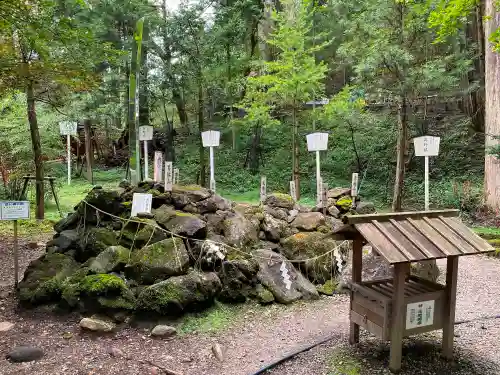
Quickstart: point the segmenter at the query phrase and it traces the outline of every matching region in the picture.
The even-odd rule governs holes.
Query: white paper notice
[[[136,217],[138,213],[151,213],[152,199],[152,194],[142,193],[134,193],[133,195],[132,208],[131,217]]]
[[[296,188],[295,182],[294,181],[290,181],[290,194],[293,200],[296,201],[297,201]]]
[[[173,179],[173,183],[174,185],[178,185],[179,183],[179,170],[178,168],[174,168]]]
[[[30,215],[30,206],[28,201],[4,201],[0,203],[0,220],[12,220],[25,219],[29,219]]]
[[[171,161],[167,161],[166,163],[165,161],[165,191],[172,191],[173,183],[173,164]]]
[[[77,122],[65,121],[63,121],[59,123],[60,129],[60,134],[63,135],[76,135],[77,133]]]
[[[358,173],[353,173],[352,176],[351,192],[351,196],[354,197],[358,196],[357,195],[358,189],[358,183],[359,177]]]
[[[160,150],[155,152],[154,173],[154,181],[159,182],[163,181],[163,154]]]
[[[434,307],[435,303],[434,299],[429,301],[420,302],[409,304],[407,306],[406,329],[412,329],[425,326],[429,326],[433,324],[434,320]]]
[[[139,129],[139,140],[142,141],[149,141],[153,139],[153,127],[151,126],[140,126]]]
[[[263,202],[265,201],[267,193],[267,180],[266,176],[261,176],[261,180],[260,197],[260,201]]]

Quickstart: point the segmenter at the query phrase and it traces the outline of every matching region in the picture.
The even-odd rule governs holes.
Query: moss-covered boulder
[[[231,246],[241,247],[250,246],[258,241],[258,228],[249,220],[243,216],[239,215],[234,215],[225,219],[222,224],[222,233],[225,238],[226,243]]]
[[[159,280],[162,280],[172,276],[183,275],[188,271],[189,265],[189,255],[181,238],[170,238],[145,247],[132,253],[130,262],[126,267],[125,271],[128,276],[142,284],[151,284]]]
[[[318,293],[324,295],[331,296],[336,292],[338,283],[336,280],[332,279],[328,280],[323,284],[317,286]]]
[[[292,223],[292,227],[305,231],[314,231],[319,227],[325,225],[325,219],[322,213],[318,212],[311,212],[309,213],[298,213]]]
[[[189,185],[185,186],[175,185],[171,194],[172,203],[174,204],[175,208],[181,210],[190,203],[196,203],[200,201],[204,200],[208,198],[212,195],[210,191],[203,187],[196,185]]]
[[[211,213],[215,213],[218,211],[227,211],[231,209],[231,202],[228,200],[218,195],[212,195],[212,196],[196,203],[195,206],[198,212],[202,214]]]
[[[257,274],[258,281],[269,290],[271,291],[277,301],[281,303],[288,304],[301,299],[309,300],[320,298],[314,285],[309,282],[283,255],[275,253],[269,250],[261,250],[257,250],[252,253],[259,264],[259,270]],[[290,284],[287,284],[283,278],[284,268],[289,277]]]
[[[36,305],[54,301],[58,301],[62,293],[64,281],[74,272],[78,269],[79,265],[74,259],[66,255],[57,253],[47,253],[38,259],[30,263],[24,275],[23,279],[19,284],[19,298],[21,302]]]
[[[91,272],[97,274],[102,273],[117,272],[121,271],[130,260],[131,252],[126,248],[122,246],[111,246],[102,252],[95,258],[90,262],[89,268]]]
[[[163,228],[172,233],[187,237],[202,239],[206,237],[207,231],[207,223],[194,214],[172,209],[172,207],[165,205],[154,211],[154,216],[157,223]]]
[[[139,218],[135,218],[133,222],[128,222],[120,231],[118,236],[120,245],[121,245],[130,249],[139,249],[146,245],[153,244],[169,237],[165,231],[152,219]]]
[[[336,260],[332,251],[343,243],[334,240],[327,235],[319,232],[300,232],[281,241],[282,249],[283,253],[289,260],[300,261],[299,266],[305,275],[312,281],[316,283],[323,283],[337,274]],[[338,250],[346,252],[347,249],[342,248]]]
[[[293,209],[295,203],[290,195],[286,194],[278,193],[272,193],[266,197],[264,204],[271,207],[279,207],[284,208],[289,210]]]
[[[336,187],[329,190],[328,190],[327,194],[327,198],[330,199],[337,199],[343,196],[350,195],[351,191],[351,189],[350,188]]]
[[[255,261],[241,260],[233,260],[231,261],[224,261],[218,274],[222,284],[222,289],[218,298],[219,300],[227,302],[245,302],[249,296],[253,287],[256,282],[256,275],[258,271],[258,265]]]
[[[371,214],[376,213],[376,209],[374,204],[371,202],[366,202],[368,201],[361,202],[361,201],[356,203],[356,209],[355,209],[358,214]]]
[[[90,258],[98,255],[109,247],[118,245],[118,239],[114,231],[106,227],[91,227],[80,236],[79,248],[75,258],[80,262],[84,262]]]
[[[78,225],[81,219],[80,214],[76,211],[74,212],[69,214],[64,218],[57,222],[54,226],[54,231],[58,233],[60,233],[66,230],[75,229]]]
[[[52,252],[58,252],[63,253],[71,249],[77,249],[79,246],[78,241],[79,243],[79,233],[75,228],[70,230],[65,230],[61,232],[56,234],[53,239],[46,244],[47,248]]]
[[[349,212],[353,205],[353,201],[351,197],[347,196],[344,196],[337,200],[336,205],[338,209],[342,212]]]
[[[270,214],[266,212],[264,215],[264,219],[262,223],[261,227],[265,234],[265,238],[270,241],[279,242],[280,238],[286,237],[287,234],[290,235],[289,225],[286,221],[278,219],[274,217]]]
[[[262,305],[267,305],[273,303],[275,300],[274,296],[271,291],[264,287],[260,284],[258,284],[255,289],[253,297]]]
[[[111,216],[105,214],[108,213],[119,217],[127,208],[123,205],[118,191],[112,190],[105,190],[101,188],[93,188],[84,199],[77,207],[77,211],[81,217],[85,218],[86,225],[92,224],[96,224],[102,221],[111,220]]]
[[[221,283],[218,277],[215,273],[201,273],[193,271],[188,274],[183,276],[172,277],[166,280],[147,287],[142,290],[138,298],[138,302],[137,306],[139,310],[154,312],[167,315],[177,315],[187,310],[192,310],[210,305],[218,294],[221,288]]]

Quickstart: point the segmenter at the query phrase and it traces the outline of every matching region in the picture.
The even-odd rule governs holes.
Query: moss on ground
[[[89,295],[102,295],[106,294],[110,292],[121,292],[127,289],[127,287],[124,280],[119,277],[115,275],[107,274],[98,274],[96,275],[89,275],[83,278],[80,284],[80,291],[85,293]]]
[[[227,305],[220,303],[216,303],[214,306],[200,313],[187,314],[183,319],[178,329],[179,334],[188,334],[193,332],[204,333],[213,333],[222,331],[232,326],[242,314],[243,309],[238,305]]]
[[[336,206],[340,207],[341,209],[345,211],[349,211],[351,208],[353,203],[352,198],[345,196],[341,198],[336,202]]]
[[[340,348],[336,348],[331,354],[328,363],[328,375],[361,375],[362,365],[358,359],[353,357],[346,349]]]

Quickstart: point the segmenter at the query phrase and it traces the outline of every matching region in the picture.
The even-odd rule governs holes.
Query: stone
[[[210,213],[215,213],[218,211],[227,211],[231,209],[231,202],[228,200],[218,195],[214,195],[204,200],[200,201],[196,203],[196,207],[199,213],[203,214]]]
[[[349,188],[335,187],[337,188],[330,189],[327,193],[327,198],[331,198],[336,199],[340,198],[341,196],[350,195],[351,191],[351,189]]]
[[[16,324],[6,321],[2,321],[4,322],[0,322],[0,332],[6,332],[11,330],[15,325]]]
[[[159,225],[171,233],[192,238],[204,239],[207,234],[207,223],[193,214],[180,211],[171,210],[168,206],[163,206],[155,211],[155,218]]]
[[[68,230],[76,228],[80,220],[80,216],[78,212],[74,212],[69,214],[64,218],[57,222],[54,226],[54,231],[58,233],[60,233],[66,230]]]
[[[331,296],[335,293],[338,284],[336,280],[332,279],[328,280],[322,285],[317,286],[318,293],[324,295]]]
[[[393,273],[393,267],[388,264],[384,259],[373,251],[370,246],[365,246],[363,249],[362,264],[363,262],[362,279],[364,281],[372,281],[374,280],[392,277]],[[340,276],[338,289],[343,290],[349,289],[347,288],[352,279],[352,252],[350,252],[347,258],[347,263]]]
[[[355,209],[358,214],[369,214],[376,213],[376,209],[373,203],[372,202],[360,201],[356,203],[356,209]]]
[[[262,224],[262,228],[265,233],[265,239],[270,241],[279,242],[280,238],[285,237],[287,233],[288,226],[287,222],[276,218],[272,216],[266,212],[264,215],[264,220]]]
[[[102,273],[118,272],[122,270],[128,262],[130,258],[131,251],[122,246],[113,246],[109,247],[92,260],[89,266],[90,271],[97,274]]]
[[[245,260],[233,260],[231,261],[224,261],[218,274],[222,284],[222,288],[218,298],[220,301],[227,302],[245,302],[248,297],[258,270],[258,263]]]
[[[78,269],[79,265],[74,259],[64,254],[54,253],[46,253],[36,260],[32,261],[25,272],[23,279],[19,284],[19,298],[21,302],[36,305],[59,300],[62,290],[62,282],[75,271]]]
[[[174,336],[177,332],[176,328],[171,326],[165,325],[156,325],[151,332],[151,336],[158,337],[162,337],[166,338]]]
[[[84,262],[90,258],[98,255],[109,247],[118,245],[118,239],[114,231],[105,227],[89,227],[80,237],[80,241],[79,248],[76,255],[76,261]]]
[[[204,200],[208,198],[213,194],[207,189],[197,185],[193,185],[183,186],[175,185],[171,194],[172,201],[176,209],[182,210],[187,204],[192,203],[196,203],[200,201]]]
[[[440,271],[435,260],[430,260],[428,261],[424,261],[415,263],[411,263],[411,274],[426,280],[434,282],[437,282],[440,274]]]
[[[339,218],[341,214],[340,210],[334,205],[330,206],[329,205],[327,212],[328,210],[329,215],[333,216],[335,218]]]
[[[306,231],[313,231],[322,225],[325,225],[325,218],[322,213],[318,212],[312,212],[308,213],[299,213],[294,220],[291,225],[295,228]]]
[[[258,230],[251,221],[240,215],[236,215],[227,218],[223,221],[222,226],[222,233],[225,238],[225,242],[230,246],[242,247],[250,245],[258,241]]]
[[[115,216],[119,216],[126,211],[127,207],[122,204],[121,198],[118,192],[113,190],[93,189],[87,195],[83,201],[76,207],[80,217],[85,218],[86,225],[96,225],[103,221],[111,220],[111,217],[105,213],[111,214]]]
[[[265,205],[272,207],[278,207],[288,209],[288,210],[293,209],[295,203],[290,195],[286,194],[278,193],[273,193],[269,195],[268,194],[264,202]]]
[[[326,225],[329,227],[330,231],[334,231],[339,228],[343,226],[344,224],[342,221],[342,220],[329,216],[325,217]]]
[[[301,232],[281,240],[282,252],[289,260],[300,261],[300,267],[304,274],[312,281],[316,283],[323,283],[337,274],[338,270],[333,251],[338,246],[340,251],[347,254],[348,248],[348,242],[344,242],[336,241],[329,236],[318,232]]]
[[[138,310],[155,312],[167,315],[178,315],[188,310],[193,310],[200,307],[205,307],[213,303],[221,288],[221,283],[218,277],[215,273],[202,273],[193,271],[188,274],[181,276],[176,276],[144,288],[140,293],[138,299]]]
[[[78,245],[79,235],[76,229],[69,230],[65,230],[55,235],[53,239],[47,242],[47,247],[57,247],[57,252],[65,253],[69,249],[73,248]]]
[[[151,245],[145,247],[132,253],[130,262],[125,269],[126,275],[143,284],[151,284],[159,280],[165,279],[171,276],[176,276],[184,274],[188,271],[189,265],[189,255],[181,238],[169,238]]]
[[[289,216],[287,218],[287,222],[290,223],[295,219],[299,212],[297,209],[294,209],[289,211]]]
[[[263,305],[272,304],[275,300],[274,295],[267,289],[260,284],[258,284],[255,289],[255,297],[258,302]]]
[[[44,357],[44,353],[42,349],[30,346],[19,346],[11,350],[5,357],[12,362],[16,363],[29,362],[38,360]]]
[[[80,322],[79,324],[82,329],[95,332],[112,332],[116,327],[116,326],[113,322],[96,318],[83,318]]]
[[[257,278],[262,285],[271,291],[275,298],[279,303],[288,304],[300,299],[309,300],[320,298],[316,288],[283,256],[268,250],[261,249],[253,252],[252,253],[259,264],[259,270],[257,274]],[[281,268],[284,263],[291,282],[290,290],[288,289],[283,279]]]
[[[295,204],[294,207],[294,209],[301,213],[307,213],[312,211],[312,209],[311,207],[299,204]]]

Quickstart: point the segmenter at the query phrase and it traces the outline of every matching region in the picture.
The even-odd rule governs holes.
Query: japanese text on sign
[[[151,213],[152,199],[152,194],[140,193],[134,193],[133,197],[131,217],[135,217],[140,213]]]
[[[163,156],[162,152],[156,150],[155,154],[154,173],[154,181],[159,182],[163,181],[162,180],[163,170]]]
[[[261,181],[260,196],[260,200],[262,203],[266,199],[267,191],[267,180],[266,176],[261,176]]]
[[[166,163],[165,161],[165,191],[172,191],[173,183],[173,164],[171,161],[167,161]]]
[[[30,207],[28,201],[4,201],[0,203],[0,220],[12,220],[25,219],[29,219],[30,215]]]
[[[428,301],[413,303],[407,305],[406,329],[411,329],[426,326],[432,325],[434,322],[434,308],[435,300],[430,300],[432,301]]]
[[[139,140],[142,141],[148,141],[153,139],[153,127],[151,126],[140,126],[139,129]]]
[[[60,134],[63,135],[76,135],[77,131],[77,122],[65,121],[63,121],[59,123],[60,129]]]

